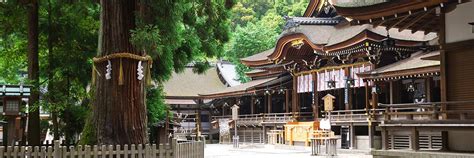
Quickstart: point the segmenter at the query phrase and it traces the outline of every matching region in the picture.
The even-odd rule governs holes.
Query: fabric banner
[[[305,74],[307,75],[302,75],[297,77],[298,86],[297,89],[297,93],[303,93],[312,92],[313,90],[313,79],[311,74]]]
[[[361,87],[361,84],[360,84],[358,75],[357,75],[360,71],[359,72],[360,68],[359,67],[355,67],[354,70],[354,75],[355,73],[353,80],[354,78],[354,87]]]
[[[324,91],[334,89],[346,88],[346,80],[347,78],[345,74],[344,68],[340,68],[342,69],[323,70],[316,73],[317,77],[317,91]],[[349,74],[350,78],[354,79],[354,85],[351,87],[364,87],[365,83],[362,78],[361,78],[356,74],[365,72],[373,70],[372,69],[372,67],[368,64],[365,64],[361,65],[353,66],[349,67]],[[328,81],[335,81],[335,87],[333,88],[329,88],[328,85]],[[312,83],[310,83],[306,88],[309,88],[309,90],[303,90],[303,92],[311,92],[312,90]],[[309,79],[311,82],[312,78],[311,75],[308,75]],[[369,86],[372,86],[373,82],[369,82]]]
[[[330,81],[330,77],[328,72],[327,71],[326,69],[324,73],[325,73],[325,78],[324,82],[325,80],[324,88],[325,86],[324,90],[329,90],[329,88],[327,82]]]

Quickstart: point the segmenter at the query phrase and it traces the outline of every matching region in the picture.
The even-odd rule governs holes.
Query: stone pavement
[[[372,158],[372,156],[367,154],[363,152],[352,152],[348,150],[338,150],[338,156],[311,156],[310,148],[302,148],[288,149],[276,148],[272,145],[263,145],[243,146],[239,149],[232,148],[232,145],[216,144],[207,144],[205,150],[205,158],[322,158],[326,157],[345,158]]]

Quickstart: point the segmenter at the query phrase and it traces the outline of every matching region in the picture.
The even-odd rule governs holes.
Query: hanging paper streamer
[[[107,80],[110,80],[111,78],[112,67],[111,62],[112,61],[108,60],[108,63],[106,67],[106,72],[105,76]]]
[[[138,62],[137,71],[137,79],[141,81],[144,77],[143,69],[144,67],[142,65],[142,61],[140,61]]]
[[[139,65],[137,68],[137,79],[142,80],[146,77],[146,81],[147,85],[151,85],[151,71],[150,71],[152,63],[152,58],[148,55],[142,56],[135,54],[124,52],[120,52],[122,53],[114,53],[100,57],[95,57],[94,56],[93,61],[95,64],[100,63],[107,61],[107,63],[105,77],[109,81],[112,77],[112,68],[111,59],[119,59],[120,61],[119,65],[118,85],[124,85],[124,77],[123,63],[122,58],[130,59],[139,61]],[[99,72],[96,69],[95,74],[93,71],[92,77],[93,81],[95,79],[96,75],[100,76]],[[142,63],[147,61],[146,70],[144,70],[145,68]],[[145,77],[145,72],[143,71],[147,71]]]

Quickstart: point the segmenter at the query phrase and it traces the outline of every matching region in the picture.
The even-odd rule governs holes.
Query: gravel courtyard
[[[214,144],[207,144],[205,150],[205,158],[312,158],[327,157],[350,158],[372,158],[372,156],[368,155],[363,152],[353,152],[346,150],[338,150],[338,156],[310,156],[311,152],[309,148],[287,149],[279,149],[281,148],[276,149],[275,146],[270,145],[250,146],[244,146],[240,149],[236,149],[232,148],[232,145]]]

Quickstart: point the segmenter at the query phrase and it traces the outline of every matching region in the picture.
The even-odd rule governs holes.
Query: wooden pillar
[[[352,91],[350,87],[347,83],[347,80],[344,80],[345,84],[344,89],[345,87],[344,92],[344,97],[343,101],[344,99],[344,103],[347,96],[347,103],[345,103],[345,111],[346,110],[351,110],[352,108],[352,95],[351,91]],[[350,78],[350,74],[351,74],[349,67],[345,67],[347,68],[344,68],[344,73],[346,77],[346,78]]]
[[[431,79],[430,77],[426,77],[425,79],[426,95],[427,102],[431,102],[432,101],[431,88]]]
[[[444,151],[449,151],[448,135],[448,131],[442,131],[441,134],[442,142],[442,146],[441,150]]]
[[[440,56],[440,88],[441,102],[446,102],[448,101],[447,94],[447,72],[446,70],[448,65],[446,59],[446,52],[444,49],[446,46],[446,15],[445,17],[446,12],[445,8],[441,8],[440,20],[439,27],[440,25],[439,38],[439,44],[441,45]],[[448,109],[446,104],[441,104],[441,111],[444,112]],[[442,113],[442,119],[448,119],[446,113]]]
[[[266,135],[267,137],[266,132],[266,126],[262,126],[262,136],[263,142],[261,143],[266,144]]]
[[[225,108],[223,104],[222,107],[222,116],[225,116]]]
[[[289,102],[290,96],[289,91],[287,88],[285,91],[285,113],[289,113],[290,112],[289,109]]]
[[[176,104],[176,109],[177,113],[180,113],[180,104]]]
[[[390,96],[389,101],[390,99],[390,104],[394,104],[394,90],[392,89],[394,89],[393,85],[393,81],[391,81],[389,82],[389,86],[390,90],[389,88],[390,93],[389,91],[390,95],[389,93]]]
[[[350,127],[350,136],[349,134],[350,138],[350,149],[356,149],[356,141],[355,128],[353,124],[351,122]]]
[[[197,107],[196,122],[197,120],[196,127],[196,139],[200,139],[199,138],[201,135],[202,130],[201,117],[201,105],[203,104],[203,100],[201,99],[199,99]]]
[[[251,101],[250,106],[251,114],[255,114],[255,96],[251,96]]]
[[[382,150],[388,150],[389,144],[388,139],[389,135],[387,129],[384,127],[383,126],[381,131],[382,141]]]
[[[373,150],[374,149],[375,149],[374,143],[374,139],[375,125],[373,123],[371,118],[368,119],[370,119],[368,123],[368,128],[369,144],[369,149]]]
[[[166,119],[165,128],[165,136],[166,142],[164,143],[169,144],[170,142],[169,135],[168,135],[170,132],[169,126],[170,122],[170,118],[169,116],[170,112],[168,108],[166,108],[166,113],[165,118],[166,116],[165,121]],[[159,135],[158,138],[159,140]],[[158,142],[161,143],[163,142]]]
[[[370,107],[370,102],[369,97],[371,88],[370,88],[368,83],[370,82],[368,81],[366,81],[365,84],[365,101],[366,107],[365,106],[366,110],[366,111],[369,115],[370,113],[369,114]]]
[[[255,137],[254,139],[254,133],[255,127],[253,128],[251,128],[251,143],[255,143],[254,142]]]
[[[318,121],[319,115],[319,98],[317,88],[318,81],[318,77],[317,77],[316,73],[312,73],[313,79],[313,100],[312,98],[313,102],[313,110],[314,120],[317,121]]]
[[[268,105],[267,111],[268,109],[267,113],[272,113],[272,96],[270,93],[267,97],[267,105],[268,103],[267,107]]]
[[[419,131],[415,128],[417,127],[413,127],[411,131],[410,140],[410,146],[412,150],[417,151],[419,150]]]
[[[372,100],[371,98],[372,104],[372,109],[374,109],[374,110],[378,108],[378,95],[375,88],[377,87],[375,86],[373,87],[372,88],[372,93],[371,91],[372,95]]]
[[[292,112],[294,117],[296,117],[296,113],[297,113],[299,109],[297,109],[298,100],[297,85],[297,76],[293,76],[293,80],[292,81],[293,85],[292,94]]]

